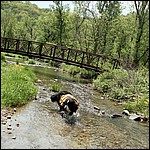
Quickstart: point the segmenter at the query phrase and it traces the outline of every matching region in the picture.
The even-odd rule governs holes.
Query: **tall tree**
[[[53,10],[56,16],[56,27],[55,27],[57,32],[56,32],[58,36],[56,40],[57,40],[57,44],[62,45],[63,45],[64,41],[63,40],[63,35],[65,32],[65,25],[66,27],[65,20],[65,7],[63,5],[62,1],[54,1],[52,2],[56,5],[53,7]]]
[[[121,3],[118,1],[101,1],[97,2],[97,7],[99,14],[101,22],[101,30],[99,34],[102,34],[98,36],[101,37],[102,37],[101,40],[102,41],[101,44],[101,53],[104,53],[106,49],[107,39],[107,35],[108,35],[111,28],[112,21],[118,17],[120,15],[121,11]]]
[[[146,16],[148,15],[149,11],[149,1],[134,1],[134,4],[136,9],[136,13],[137,27],[137,31],[135,47],[134,62],[135,66],[138,66],[139,64],[140,59],[139,59],[140,57],[139,54],[140,56],[139,52],[141,40],[143,33],[144,29],[144,25],[147,20],[145,19],[147,19]],[[147,47],[146,50],[147,52]],[[149,51],[149,48],[148,49]]]
[[[2,13],[1,16],[1,36],[6,37],[13,38],[14,37],[14,33],[16,20],[15,16],[13,15],[11,11],[6,11],[8,10],[4,11],[6,10],[0,12]]]

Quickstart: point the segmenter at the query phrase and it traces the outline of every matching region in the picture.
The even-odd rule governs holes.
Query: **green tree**
[[[135,66],[138,66],[139,64],[139,62],[141,59],[145,54],[146,53],[148,53],[149,49],[149,45],[145,47],[147,48],[144,49],[144,51],[140,57],[140,52],[138,51],[142,48],[140,48],[141,46],[141,42],[142,36],[144,33],[144,25],[146,22],[148,18],[147,16],[149,15],[149,1],[134,1],[135,6],[136,10],[136,14],[137,26],[137,32],[135,44],[135,49],[134,60]],[[146,59],[148,62],[149,57],[147,57]]]
[[[0,12],[2,13],[1,16],[1,36],[4,37],[8,37],[13,38],[14,37],[14,33],[16,20],[15,16],[10,12],[12,11],[6,11],[4,10]]]
[[[64,44],[64,39],[63,39],[64,37],[66,24],[65,21],[65,7],[63,5],[62,1],[53,1],[54,5],[55,4],[52,8],[54,13],[55,13],[56,18],[55,23],[55,27],[54,27],[56,31],[57,36],[56,41],[58,45],[64,45],[63,42]]]

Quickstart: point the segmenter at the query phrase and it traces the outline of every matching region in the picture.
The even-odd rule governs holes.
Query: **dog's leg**
[[[69,115],[72,116],[73,114],[73,112],[69,112]]]

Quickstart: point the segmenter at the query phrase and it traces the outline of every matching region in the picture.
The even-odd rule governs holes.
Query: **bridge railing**
[[[48,59],[61,62],[65,62],[65,63],[74,65],[89,69],[91,69],[97,71],[103,71],[102,66],[107,60],[111,61],[112,64],[113,62],[113,67],[116,67],[116,63],[118,66],[119,61],[116,59],[111,59],[103,55],[97,54],[92,53],[79,50],[56,45],[52,44],[43,43],[32,41],[22,40],[7,38],[1,37],[1,51],[19,54],[30,56],[37,57],[45,59]]]

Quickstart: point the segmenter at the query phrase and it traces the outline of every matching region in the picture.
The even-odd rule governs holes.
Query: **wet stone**
[[[12,139],[16,139],[16,136],[13,136]]]
[[[111,118],[114,118],[123,117],[119,114],[115,114],[111,115]]]
[[[19,127],[19,123],[17,123],[16,126]]]
[[[12,131],[10,130],[7,131],[8,134],[12,134]]]
[[[141,121],[141,117],[140,116],[135,114],[131,114],[129,118],[129,119],[137,121]]]
[[[123,110],[122,114],[124,114],[128,116],[130,115],[129,111],[127,110]]]
[[[101,111],[102,114],[105,114],[105,111]]]
[[[144,117],[141,117],[141,122],[145,122],[148,121],[148,118]]]
[[[94,106],[95,111],[96,110],[100,110],[100,108],[96,106]]]
[[[7,127],[8,130],[12,130],[12,127],[10,126]]]
[[[2,123],[3,125],[7,125],[5,124],[8,122],[4,121]]]
[[[11,116],[9,115],[8,114],[7,119],[11,119]]]

